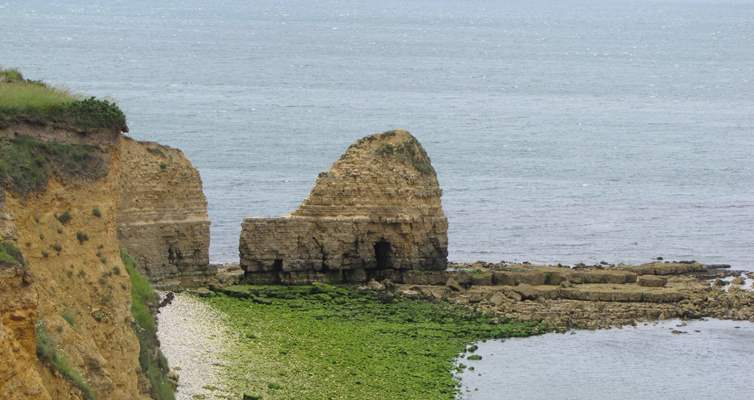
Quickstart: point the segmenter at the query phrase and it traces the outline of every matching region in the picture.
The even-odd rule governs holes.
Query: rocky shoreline
[[[222,378],[223,357],[234,341],[233,335],[228,331],[223,316],[217,311],[188,293],[179,293],[172,296],[169,291],[167,299],[163,293],[163,306],[158,315],[158,336],[163,354],[169,359],[172,368],[171,377],[177,383],[176,400],[204,400],[225,399],[228,391]]]
[[[488,313],[507,320],[542,321],[554,330],[581,329],[600,329],[675,318],[688,319],[711,318],[754,321],[754,272],[735,270],[724,264],[703,264],[693,261],[657,261],[639,265],[610,264],[566,266],[499,262],[450,263],[447,271],[391,271],[382,279],[373,279],[359,286],[362,290],[372,290],[392,295],[431,301],[445,301]],[[243,281],[243,274],[238,265],[230,263],[218,266],[217,279],[198,292],[217,291]]]
[[[395,285],[393,289],[403,296],[451,302],[496,315],[502,318],[525,321],[542,321],[554,330],[606,328],[674,318],[685,319],[713,318],[754,321],[754,294],[751,290],[751,272],[731,270],[725,265],[704,265],[693,261],[675,262],[659,261],[635,266],[628,265],[564,266],[500,263],[451,264],[453,269],[442,276],[423,277],[407,283]],[[386,291],[391,286],[375,281],[366,286]]]
[[[426,304],[459,306],[473,315],[480,313],[503,325],[512,322],[537,324],[539,332],[610,328],[678,318],[684,320],[711,318],[754,321],[754,294],[751,290],[753,276],[718,265],[705,265],[694,262],[655,262],[639,265],[617,265],[575,266],[477,262],[473,263],[452,263],[447,271],[406,271],[392,280],[372,280],[362,285],[331,286],[324,284],[307,285],[239,286],[244,276],[236,264],[218,265],[218,275],[209,286],[177,294],[175,300],[161,311],[159,334],[163,351],[179,376],[177,399],[221,399],[240,390],[228,374],[256,377],[252,386],[258,389],[264,375],[261,371],[245,374],[250,359],[260,363],[282,363],[281,354],[246,353],[244,362],[228,356],[228,346],[259,348],[255,342],[264,337],[255,326],[268,307],[277,307],[276,316],[283,312],[295,315],[307,301],[325,302],[315,307],[339,307],[341,294],[349,290],[366,293],[385,303],[410,300]],[[235,304],[230,310],[239,315],[249,307],[257,310],[254,319],[227,321],[212,304]],[[228,331],[231,325],[255,332],[237,337]],[[265,388],[273,398],[286,390]],[[269,338],[268,345],[281,345],[280,339]],[[292,336],[282,342],[297,342],[303,338]],[[276,388],[280,378],[267,377],[274,380],[270,387]]]

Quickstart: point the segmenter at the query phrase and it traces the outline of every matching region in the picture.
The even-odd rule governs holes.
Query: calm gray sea
[[[569,334],[549,334],[532,338],[482,342],[477,353],[483,356],[481,361],[460,360],[465,364],[473,367],[462,374],[462,400],[490,400],[513,399],[536,400],[634,400],[638,399],[687,400],[750,400],[754,375],[751,361],[754,357],[754,323],[711,320],[705,322],[695,321],[683,324],[678,321],[670,321],[652,326],[596,331],[580,331]],[[672,334],[673,329],[684,333]]]
[[[428,149],[444,190],[444,205],[450,220],[450,258],[454,260],[525,260],[562,262],[643,261],[656,256],[730,263],[745,269],[754,265],[754,1],[614,1],[452,1],[438,0],[324,1],[73,0],[0,0],[0,64],[21,68],[29,77],[62,83],[76,91],[115,98],[126,111],[133,136],[181,147],[201,171],[210,207],[213,261],[236,260],[239,226],[244,216],[274,216],[287,213],[305,198],[318,172],[325,170],[351,142],[364,135],[397,127],[410,129]]]

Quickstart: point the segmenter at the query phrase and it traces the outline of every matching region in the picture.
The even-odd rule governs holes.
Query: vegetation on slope
[[[63,128],[73,129],[86,133],[102,129],[128,132],[125,116],[116,104],[108,101],[94,98],[83,98],[61,89],[51,87],[40,81],[28,80],[16,69],[0,69],[0,129],[19,123],[27,123],[39,125],[50,125]]]
[[[24,266],[25,262],[22,254],[15,245],[9,242],[0,242],[0,266]]]
[[[272,399],[454,399],[458,389],[458,383],[452,374],[455,359],[469,343],[482,339],[532,335],[543,331],[543,327],[538,324],[494,320],[487,316],[447,304],[413,300],[325,285],[293,287],[237,286],[224,291],[227,295],[206,298],[210,305],[226,314],[232,331],[240,333],[239,342],[227,356],[226,375],[228,386],[238,397]]]
[[[37,347],[37,357],[54,368],[75,387],[79,389],[87,400],[95,400],[95,397],[88,383],[79,372],[70,363],[67,357],[63,352],[58,350],[56,344],[48,334],[45,324],[40,320],[36,325]]]
[[[46,188],[49,178],[53,175],[63,180],[72,179],[97,179],[107,174],[107,164],[101,151],[96,146],[55,143],[44,143],[27,137],[19,137],[12,139],[0,138],[0,184],[6,188],[20,194],[42,191]]]
[[[384,157],[392,157],[414,167],[421,173],[427,175],[435,173],[435,171],[427,154],[422,149],[416,140],[410,140],[412,141],[403,142],[396,144],[384,143],[374,151],[376,155]]]
[[[139,340],[140,348],[139,361],[142,372],[147,378],[150,384],[152,397],[156,400],[175,400],[174,389],[167,377],[169,371],[168,362],[160,350],[157,338],[157,325],[153,312],[156,308],[159,298],[149,282],[136,268],[134,260],[123,250],[120,255],[130,277],[132,300],[131,310],[135,323],[134,329]]]

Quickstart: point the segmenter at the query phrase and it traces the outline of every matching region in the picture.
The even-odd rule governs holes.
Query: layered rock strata
[[[201,178],[198,172],[180,150],[150,142],[138,142],[124,137],[121,141],[121,152],[122,172],[119,207],[117,215],[118,238],[143,271],[156,285],[164,287],[191,286],[204,283],[216,273],[215,268],[209,265],[210,224],[207,211],[207,202],[203,192]]]
[[[316,281],[339,282],[362,282],[371,277],[387,278],[411,270],[444,270],[447,266],[447,221],[441,205],[441,190],[429,158],[417,140],[406,131],[396,130],[365,137],[350,146],[328,171],[320,174],[309,196],[295,212],[283,218],[250,218],[243,222],[239,249],[246,282],[295,284]]]
[[[455,264],[450,271],[413,271],[402,274],[396,288],[401,295],[448,301],[483,310],[507,319],[541,321],[555,329],[584,328],[588,329],[637,324],[643,321],[674,318],[689,319],[707,317],[754,321],[754,292],[734,283],[726,286],[720,278],[742,275],[740,271],[732,271],[692,262],[655,262],[636,266],[597,266],[577,268],[523,264],[493,264],[489,263]],[[377,285],[373,286],[390,287],[387,282]]]

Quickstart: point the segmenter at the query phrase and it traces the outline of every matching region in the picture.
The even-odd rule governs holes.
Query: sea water
[[[18,67],[31,78],[62,84],[77,92],[115,98],[127,114],[132,136],[182,148],[200,171],[208,199],[212,228],[211,258],[214,262],[237,261],[240,224],[245,216],[281,216],[293,210],[305,198],[319,172],[327,169],[349,144],[364,135],[399,127],[413,131],[430,155],[444,191],[443,202],[448,218],[451,261],[640,262],[659,256],[754,268],[754,2],[733,0],[471,1],[426,0],[340,1],[228,1],[166,0],[162,1],[0,0],[0,65]]]
[[[482,356],[480,361],[458,360],[469,366],[462,375],[462,400],[493,400],[510,399],[533,400],[624,400],[647,399],[683,400],[750,399],[754,374],[751,363],[754,358],[754,323],[730,321],[710,320],[688,322],[674,321],[617,329],[594,331],[572,331],[565,334],[553,333],[535,337],[482,342],[476,353]]]
[[[443,204],[449,219],[450,259],[459,261],[640,262],[659,256],[754,268],[754,1],[720,0],[483,1],[479,0],[245,1],[162,0],[158,1],[0,0],[0,65],[21,68],[28,77],[65,85],[75,91],[115,99],[126,112],[132,136],[181,148],[201,172],[210,208],[213,262],[236,261],[240,223],[245,216],[278,216],[290,212],[305,198],[319,172],[327,169],[349,144],[363,135],[400,127],[413,131],[430,155],[444,191]],[[750,325],[714,322],[682,335],[672,335],[667,326],[546,336],[481,345],[482,360],[462,377],[469,399],[687,399],[750,398],[754,339]]]

